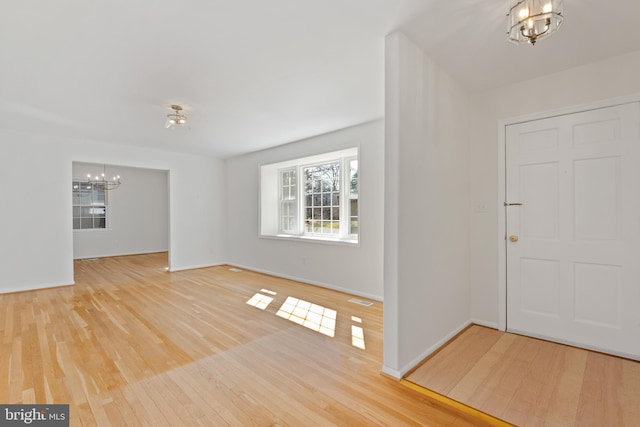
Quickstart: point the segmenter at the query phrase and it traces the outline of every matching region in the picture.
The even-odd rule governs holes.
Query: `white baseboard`
[[[152,251],[135,252],[113,253],[114,254],[90,255],[74,257],[74,260],[95,259],[99,258],[116,257],[124,256],[141,255],[157,253],[168,252],[168,250],[150,250]]]
[[[640,354],[633,354],[629,353],[612,351],[608,349],[596,346],[589,345],[574,341],[561,339],[519,330],[517,329],[509,329],[508,332],[552,342],[568,345],[574,347],[597,352],[607,354],[609,354],[636,361],[640,361]]]
[[[177,272],[181,271],[197,269],[213,267],[221,266],[227,264],[224,262],[216,262],[218,263],[207,264],[188,266],[173,267],[169,269],[169,272]]]
[[[390,368],[383,364],[382,368],[382,372],[394,378],[398,379],[402,379],[403,375],[403,373],[399,371]]]
[[[400,379],[409,371],[415,367],[430,355],[442,347],[447,342],[473,323],[471,320],[467,320],[462,324],[438,341],[421,354],[405,365],[398,370],[396,370],[383,366],[383,372]]]
[[[231,262],[227,262],[227,264],[240,268],[282,278],[292,280],[309,284],[357,296],[369,299],[374,301],[383,302],[383,298],[380,296],[357,291],[352,289],[345,288],[321,282],[309,280],[309,279],[292,276],[258,268],[243,265]]]
[[[34,285],[29,285],[22,287],[4,288],[0,288],[0,294],[4,294],[20,292],[31,291],[52,288],[71,286],[75,285],[75,282],[71,281],[72,282],[65,282],[44,284]]]
[[[497,322],[492,322],[484,321],[476,319],[471,319],[471,323],[489,328],[499,330]]]

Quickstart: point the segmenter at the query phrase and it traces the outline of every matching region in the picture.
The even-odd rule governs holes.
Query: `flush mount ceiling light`
[[[180,113],[184,109],[179,105],[171,105],[170,107],[175,111],[173,113],[167,114],[166,119],[165,127],[168,129],[174,129],[186,125],[186,116]]]
[[[511,7],[508,15],[508,36],[511,41],[517,44],[529,43],[534,46],[537,41],[554,33],[559,29],[563,21],[563,0],[521,0]]]
[[[119,187],[121,183],[119,175],[115,175],[110,181],[106,176],[106,165],[103,165],[103,172],[99,175],[92,176],[91,174],[87,174],[87,181],[89,185],[102,189],[107,190],[112,190]]]

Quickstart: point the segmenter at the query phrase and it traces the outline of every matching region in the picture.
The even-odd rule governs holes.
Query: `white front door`
[[[629,357],[640,360],[640,103],[621,105],[506,126],[506,203],[507,257],[507,330]]]

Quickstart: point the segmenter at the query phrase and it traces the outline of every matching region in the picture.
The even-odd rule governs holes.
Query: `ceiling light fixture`
[[[174,112],[166,115],[167,119],[165,125],[166,129],[174,129],[178,127],[186,125],[186,116],[180,113],[184,109],[179,105],[172,105],[170,106],[174,111]]]
[[[534,46],[538,40],[554,33],[559,29],[563,21],[563,0],[521,0],[511,7],[508,15],[508,29],[507,33],[510,40],[517,44],[529,43]]]
[[[119,175],[116,175],[110,180],[106,178],[106,165],[103,165],[103,171],[101,175],[97,175],[93,176],[91,174],[87,174],[87,182],[91,185],[101,189],[108,190],[112,190],[119,187],[121,183]]]

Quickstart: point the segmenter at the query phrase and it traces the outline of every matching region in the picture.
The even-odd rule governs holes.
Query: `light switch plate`
[[[478,201],[474,203],[474,212],[477,213],[484,213],[488,212],[488,209],[486,203],[483,201]]]

